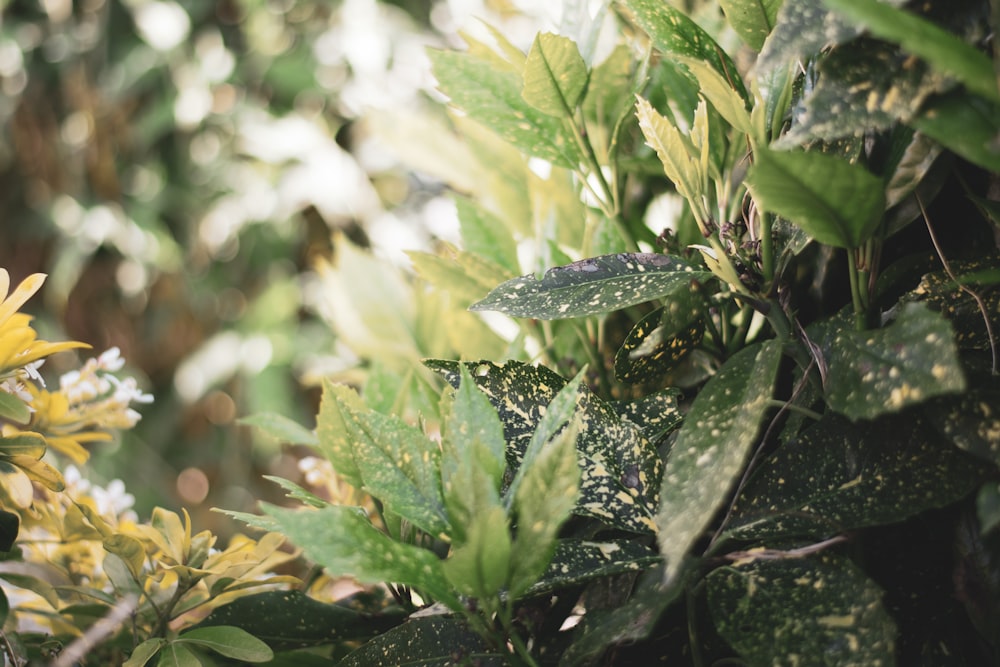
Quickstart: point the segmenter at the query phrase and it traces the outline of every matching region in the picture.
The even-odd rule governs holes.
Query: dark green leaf
[[[657,443],[666,435],[680,425],[683,419],[683,415],[678,404],[681,396],[680,390],[674,389],[667,389],[646,395],[633,401],[621,401],[613,403],[612,406],[621,418],[628,421],[637,426],[651,443]]]
[[[969,161],[995,172],[1000,171],[1000,104],[994,103],[959,92],[930,100],[910,123],[917,130],[931,137],[952,151]]]
[[[722,368],[704,387],[695,399],[668,457],[664,468],[659,510],[656,517],[660,550],[665,558],[668,582],[680,571],[685,556],[725,500],[734,481],[742,469],[766,412],[766,405],[771,396],[781,354],[781,346],[775,339],[744,349],[730,358]]]
[[[432,50],[428,52],[440,88],[455,104],[472,118],[527,154],[570,169],[575,168],[579,162],[577,145],[567,136],[561,119],[550,116],[534,108],[521,97],[522,81],[517,74],[497,68],[487,61],[466,53]]]
[[[643,383],[656,379],[673,368],[692,350],[701,342],[704,330],[702,316],[705,306],[704,299],[696,288],[696,283],[689,283],[690,289],[678,289],[673,293],[665,306],[648,314],[632,329],[615,357],[615,375],[618,380],[629,383]]]
[[[0,418],[20,424],[25,424],[30,420],[31,412],[26,402],[20,397],[5,391],[0,391]]]
[[[749,104],[750,99],[735,65],[731,59],[709,34],[680,10],[661,0],[627,0],[626,5],[632,12],[639,26],[649,34],[655,46],[666,55],[707,62],[722,76],[727,80],[745,102]]]
[[[964,375],[959,361],[951,327],[941,315],[919,304],[909,303],[904,305],[895,321],[884,329],[865,331],[845,328],[834,336],[828,353],[827,400],[830,407],[854,420],[873,418],[885,413],[898,411],[906,406],[922,402],[934,396],[961,391],[965,386]]]
[[[819,153],[787,153],[758,149],[746,180],[747,186],[759,206],[783,217],[803,228],[811,237],[824,244],[846,248],[857,248],[872,236],[886,207],[882,181],[861,166],[839,158]]]
[[[262,502],[262,510],[275,520],[277,527],[289,540],[302,549],[307,557],[327,570],[331,576],[351,576],[363,583],[398,583],[413,586],[452,606],[458,603],[441,569],[441,561],[430,551],[394,540],[373,527],[361,508],[331,506],[316,510],[288,510]]]
[[[854,41],[835,50],[818,63],[819,79],[804,101],[805,109],[787,133],[778,141],[777,146],[791,148],[817,140],[833,140],[886,129],[898,121],[907,122],[915,116],[923,103],[930,95],[944,90],[952,84],[950,78],[928,69],[922,61],[911,62],[905,54],[882,42],[865,39]]]
[[[548,115],[571,119],[586,89],[588,77],[587,67],[576,45],[571,39],[551,33],[541,33],[536,36],[524,65],[522,96],[530,105]]]
[[[412,619],[370,641],[349,655],[339,663],[337,667],[371,667],[375,665],[389,665],[431,667],[452,667],[458,662],[465,661],[484,667],[503,667],[509,664],[503,654],[495,652],[484,639],[473,632],[464,620],[445,616],[426,616]]]
[[[223,625],[238,627],[267,643],[272,649],[278,651],[337,642],[366,640],[399,624],[403,619],[402,611],[394,608],[389,610],[357,608],[351,605],[351,600],[334,603],[321,602],[298,591],[270,591],[237,598],[232,602],[217,608],[195,628]]]
[[[891,666],[895,664],[894,644],[896,631],[894,622],[881,603],[882,591],[846,558],[832,554],[820,554],[812,557],[751,561],[717,569],[707,577],[709,606],[718,632],[750,665],[786,664]]]
[[[223,656],[246,662],[256,663],[268,661],[273,657],[273,652],[267,644],[245,630],[234,626],[219,625],[194,628],[180,634],[176,640],[177,644],[182,642],[209,649]]]
[[[562,589],[597,578],[643,570],[661,562],[661,558],[655,551],[632,540],[616,540],[605,542],[595,542],[577,539],[562,539],[557,541],[555,552],[547,569],[539,580],[527,591],[526,596],[538,595]]]
[[[652,529],[652,517],[656,506],[655,491],[659,486],[662,464],[656,449],[631,422],[622,420],[609,405],[583,387],[577,401],[582,422],[576,445],[581,474],[580,498],[576,513],[594,517],[627,530],[647,531]],[[512,361],[500,367],[489,362],[469,363],[473,377],[497,410],[504,426],[508,465],[517,470],[533,436],[556,395],[567,383],[563,378],[547,368]],[[431,360],[425,365],[444,375],[454,387],[459,383],[458,362]]]
[[[257,428],[279,441],[291,444],[313,446],[317,446],[319,442],[315,432],[308,429],[288,418],[279,414],[263,412],[248,416],[239,420],[240,424],[252,426]]]
[[[776,23],[778,10],[783,0],[720,0],[720,4],[729,23],[744,42],[756,51],[760,51],[766,38]]]
[[[19,515],[5,510],[0,510],[0,551],[7,552],[12,549],[18,535],[19,529]]]
[[[994,386],[976,387],[957,397],[947,397],[931,402],[927,405],[928,418],[939,432],[958,447],[982,459],[1000,466],[1000,386],[994,382]]]
[[[622,253],[591,258],[548,270],[540,281],[533,275],[527,275],[502,283],[470,309],[478,311],[499,311],[512,316],[545,319],[558,319],[584,316],[608,312],[669,295],[682,289],[688,289],[691,281],[707,279],[711,274],[701,271],[677,258],[653,253]]]
[[[782,536],[796,536],[818,539],[847,530],[897,522],[931,508],[945,506],[972,492],[981,481],[985,467],[941,439],[926,420],[910,413],[856,426],[839,416],[828,415],[762,463],[737,499],[724,538],[760,541]]]
[[[857,36],[861,31],[827,9],[821,0],[784,1],[778,9],[776,23],[772,32],[766,41],[757,60],[756,67],[758,71],[766,71],[776,67],[793,65],[799,62],[806,62],[826,47],[844,42]]]
[[[976,48],[950,32],[930,21],[914,14],[875,0],[824,0],[828,6],[880,38],[897,43],[906,51],[925,59],[934,67],[944,73],[955,77],[971,91],[995,102],[1000,102],[1000,93],[997,86],[997,76],[990,58]]]
[[[919,302],[942,314],[951,323],[956,343],[960,349],[988,350],[991,345],[989,329],[993,330],[995,336],[1000,336],[1000,257],[994,255],[981,259],[952,261],[948,265],[958,282],[952,280],[946,271],[940,270],[924,275],[916,288],[901,300]],[[971,293],[961,288],[972,290],[982,301],[985,314]],[[984,316],[989,318],[989,326]]]

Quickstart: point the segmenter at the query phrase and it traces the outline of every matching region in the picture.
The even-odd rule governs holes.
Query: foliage
[[[410,255],[419,278],[408,301],[378,265],[349,248],[329,269],[345,298],[347,280],[385,289],[352,301],[365,334],[355,350],[372,365],[361,390],[325,383],[314,446],[364,501],[354,507],[314,500],[301,510],[264,506],[264,516],[237,515],[254,525],[280,531],[329,573],[387,585],[409,620],[376,636],[339,664],[421,661],[427,664],[632,664],[675,659],[701,664],[930,664],[946,653],[962,665],[995,661],[997,525],[997,219],[993,201],[1000,178],[996,76],[987,54],[990,10],[986,3],[883,3],[864,0],[792,3],[726,2],[684,11],[659,0],[626,0],[603,16],[619,43],[594,51],[595,22],[568,21],[560,34],[542,32],[522,51],[497,30],[466,38],[466,51],[431,51],[434,72],[479,183],[455,182],[462,243]],[[952,586],[939,597],[961,621],[943,625],[906,595],[924,570]],[[928,520],[957,552],[935,561],[915,541]],[[515,319],[463,319],[460,337],[441,333],[441,322],[458,322],[456,307]],[[436,381],[427,368],[448,381],[436,405]],[[901,537],[895,545],[878,539],[888,529]],[[444,347],[460,360],[441,360]]]
[[[262,503],[262,514],[228,512],[264,534],[214,552],[212,534],[161,508],[145,524],[58,489],[69,484],[41,456],[48,447],[79,457],[91,435],[111,425],[103,401],[4,385],[5,542],[48,576],[0,570],[1,577],[41,598],[11,605],[15,616],[41,605],[45,636],[9,627],[11,660],[81,634],[92,659],[171,665],[233,661],[315,665],[422,664],[602,665],[677,662],[697,664],[990,664],[998,658],[1000,523],[998,396],[1000,119],[996,71],[987,54],[997,18],[989,4],[860,0],[691,3],[686,11],[660,0],[626,0],[593,15],[568,9],[560,33],[542,32],[520,47],[494,28],[465,36],[468,49],[430,51],[437,86],[450,102],[448,132],[433,118],[407,117],[416,144],[441,139],[454,152],[412,151],[415,168],[451,179],[461,240],[411,254],[414,278],[339,235],[334,258],[317,261],[322,314],[358,365],[323,383],[315,432],[270,413],[249,421],[326,459],[325,493],[275,477],[295,506]],[[14,332],[4,336],[12,382],[32,380],[35,360],[68,344],[38,343],[15,312],[34,288],[33,277],[0,306]],[[267,574],[294,556],[277,548],[285,538],[328,577],[353,579],[364,590],[331,604],[291,575]],[[79,375],[106,377],[114,358],[101,357]]]

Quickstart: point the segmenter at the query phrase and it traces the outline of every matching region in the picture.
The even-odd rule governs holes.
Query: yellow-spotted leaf
[[[666,561],[666,572],[668,581],[680,572],[683,560],[727,497],[735,480],[742,470],[766,413],[766,405],[771,396],[781,355],[781,344],[774,339],[747,347],[731,357],[717,374],[704,386],[695,399],[667,459],[663,473],[659,508],[656,518],[660,550]]]
[[[524,66],[522,96],[530,105],[548,115],[571,118],[587,87],[588,74],[586,65],[575,43],[569,38],[551,33],[540,33],[536,37],[530,49]]]

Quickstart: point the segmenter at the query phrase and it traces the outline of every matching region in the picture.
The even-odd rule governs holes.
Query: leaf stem
[[[772,234],[773,220],[773,215],[766,212],[762,212],[759,217],[760,221],[760,229],[759,233],[761,256],[761,266],[765,284],[769,287],[774,277],[774,248]]]
[[[858,331],[862,331],[866,329],[867,319],[867,314],[862,299],[857,258],[857,249],[848,249],[847,252],[849,267],[849,273],[851,292],[855,318],[855,326]]]

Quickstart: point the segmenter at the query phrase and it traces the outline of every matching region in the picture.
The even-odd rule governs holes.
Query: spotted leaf
[[[660,551],[666,559],[666,570],[668,581],[680,572],[683,559],[726,498],[735,479],[742,469],[766,411],[766,404],[772,394],[782,347],[776,340],[770,340],[744,349],[730,358],[720,371],[706,384],[695,399],[666,461],[656,521]]]
[[[576,400],[580,429],[576,441],[577,460],[581,471],[579,500],[574,512],[627,530],[645,532],[652,530],[662,464],[656,448],[636,425],[620,417],[611,406],[582,386]],[[519,468],[534,434],[566,380],[548,368],[511,361],[502,366],[486,362],[473,362],[468,365],[474,379],[496,408],[504,427],[508,465],[515,471]],[[454,387],[459,381],[458,362],[433,360],[425,362],[427,366],[443,375]]]
[[[758,541],[788,536],[819,539],[848,530],[898,522],[931,508],[945,506],[971,493],[982,480],[986,468],[937,435],[926,419],[914,414],[896,415],[858,426],[833,413],[804,431],[797,439],[781,447],[760,465],[737,499],[723,540]]]
[[[730,24],[743,41],[758,52],[776,22],[778,9],[782,4],[781,0],[720,0],[720,4]]]
[[[991,378],[984,382],[982,386],[976,387],[959,396],[942,398],[931,402],[927,407],[928,417],[938,431],[958,447],[980,458],[1000,466],[1000,384]]]
[[[994,256],[983,259],[950,262],[950,267],[957,279],[956,283],[944,270],[925,274],[916,289],[904,296],[902,300],[922,302],[948,319],[955,333],[955,341],[960,349],[974,349],[985,350],[990,348],[989,328],[975,297],[962,287],[972,291],[982,299],[986,317],[995,335],[1000,337],[1000,258]]]
[[[666,305],[646,315],[631,331],[616,355],[614,368],[616,378],[627,383],[641,383],[656,379],[673,368],[692,350],[701,342],[704,331],[702,316],[705,301],[690,282],[690,289],[679,289],[674,292]]]
[[[386,508],[432,535],[447,533],[449,528],[440,481],[440,449],[419,430],[394,415],[385,415],[363,407],[360,398],[352,390],[326,383],[318,428],[321,444],[337,471],[356,487],[363,489],[384,503]]]
[[[613,402],[612,406],[621,418],[630,422],[638,427],[642,433],[650,442],[655,444],[681,424],[683,417],[679,405],[681,394],[680,390],[674,389],[668,389],[648,394],[635,400]]]
[[[718,632],[749,665],[800,664],[890,666],[895,664],[894,643],[896,632],[895,624],[881,602],[882,590],[846,557],[825,553],[811,557],[751,561],[715,569],[707,578],[708,606]]]
[[[412,586],[455,609],[459,603],[442,570],[442,562],[433,552],[394,540],[374,527],[361,508],[334,505],[314,510],[291,510],[261,502],[262,511],[273,519],[280,532],[301,549],[309,559],[326,570],[333,577],[350,576],[362,583],[397,583]]]
[[[721,75],[725,78],[744,101],[749,102],[749,97],[738,70],[732,60],[707,32],[680,10],[661,0],[627,0],[626,5],[632,12],[638,25],[647,32],[656,48],[666,55],[707,62]]]
[[[474,632],[462,618],[438,615],[412,618],[405,623],[374,638],[337,663],[338,667],[369,667],[373,665],[420,665],[428,667],[443,667],[465,662],[483,667],[503,667],[509,663],[504,654],[497,653],[484,638]]]
[[[706,280],[711,274],[705,271],[696,270],[693,266],[677,258],[653,253],[621,253],[590,258],[548,270],[540,280],[531,274],[504,282],[470,308],[476,311],[498,311],[512,316],[543,319],[558,319],[585,316],[608,312],[670,295],[680,290],[689,288],[691,280]]]
[[[598,578],[631,572],[637,572],[651,567],[661,561],[660,555],[650,548],[631,540],[615,540],[603,542],[590,541],[572,538],[559,540],[549,566],[541,578],[527,591],[527,595],[532,596],[551,592]]]
[[[965,388],[965,382],[951,328],[944,317],[919,304],[904,304],[896,320],[886,328],[872,331],[858,331],[846,327],[834,336],[829,348],[826,398],[830,407],[854,420],[871,419],[885,413],[896,412],[909,405],[920,403],[933,396],[958,392]]]

